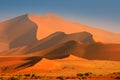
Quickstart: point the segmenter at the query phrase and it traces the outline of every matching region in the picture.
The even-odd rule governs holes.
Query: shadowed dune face
[[[82,44],[78,42],[74,41],[69,41],[67,42],[62,44],[58,46],[54,46],[53,48],[47,50],[46,48],[47,52],[48,51],[44,57],[48,59],[57,59],[66,57],[71,54],[82,58],[93,60],[107,60],[120,61],[120,56],[119,58],[120,54],[119,55],[120,51],[120,44],[108,44],[96,43],[88,44],[90,43],[86,44]]]
[[[30,53],[42,50],[56,45],[67,42],[67,41],[71,41],[72,40],[77,41],[82,43],[86,43],[84,44],[89,43],[95,43],[94,39],[93,38],[92,34],[91,34],[87,32],[83,32],[68,34],[63,33],[65,32],[56,32],[47,37],[39,41],[32,44],[25,48],[25,53]]]
[[[47,58],[48,59],[58,59],[68,57],[70,54],[70,50],[75,46],[76,42],[74,41],[70,41],[66,43],[61,46],[56,48],[53,50],[49,52],[45,55],[43,57]]]
[[[35,42],[37,40],[36,37],[37,29],[37,25],[32,22],[32,21],[28,19],[27,15],[22,15],[24,16],[20,16],[16,18],[0,23],[0,46],[2,46],[1,51],[8,49],[19,47],[27,45],[33,43],[31,42]]]
[[[84,44],[92,43],[96,43],[95,42],[92,37],[92,34],[91,34],[87,32],[83,32],[68,34],[63,33],[65,32],[56,32],[43,39],[32,43],[29,45],[18,48],[14,48],[6,51],[0,52],[0,55],[5,56],[12,55],[16,55],[25,54],[30,53],[28,54],[35,52],[43,50],[51,47],[54,46],[67,42],[72,40],[77,41]]]
[[[41,48],[43,44],[42,45],[38,43],[36,43],[40,45],[33,44],[26,47],[19,48],[13,49],[6,51],[5,51],[1,53],[0,54],[5,56],[8,55],[6,56],[15,55],[23,55],[21,54],[28,55],[33,55],[42,56],[48,59],[59,59],[69,56],[70,54],[80,57],[88,59],[97,60],[115,60],[119,61],[120,59],[120,53],[119,55],[120,51],[120,44],[110,44],[94,43],[87,43],[85,44],[79,41],[75,41],[72,37],[72,40],[70,40],[66,38],[64,39],[67,40],[65,39],[69,40],[65,42],[63,38],[61,43],[57,43],[48,47],[45,49],[41,50]],[[49,43],[49,39],[46,38],[44,41],[46,45],[48,40]],[[51,39],[50,35],[49,38]],[[28,53],[30,54],[25,54]],[[86,39],[85,40],[86,42]]]
[[[97,43],[93,43],[95,44],[90,44],[86,47],[85,51],[86,49],[85,54],[85,56],[84,57],[88,59],[93,59],[96,60],[94,59],[101,60],[99,59],[104,60],[118,60],[119,62],[120,58],[120,44],[107,44]]]
[[[64,38],[66,37],[64,36],[68,36],[63,32],[56,32],[43,39],[33,43],[33,44],[28,45],[24,50],[24,53],[30,53],[42,50],[50,47],[60,43],[63,39]]]

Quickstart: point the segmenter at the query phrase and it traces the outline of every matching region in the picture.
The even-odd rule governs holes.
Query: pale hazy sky
[[[120,0],[0,0],[0,21],[3,21],[8,19],[14,17],[25,14],[30,13],[40,14],[53,13],[57,14],[63,17],[64,18],[72,21],[81,23],[93,26],[99,28],[107,30],[118,33],[120,33]]]

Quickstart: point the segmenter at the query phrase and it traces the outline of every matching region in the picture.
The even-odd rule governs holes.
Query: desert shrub
[[[87,77],[82,77],[82,79],[87,79]]]
[[[14,76],[9,79],[11,80],[17,80],[17,78],[15,78]]]
[[[88,76],[92,75],[92,72],[88,72],[83,74],[88,77]]]
[[[70,79],[70,77],[65,77],[65,79]]]
[[[7,78],[3,76],[1,78],[0,76],[0,80],[7,80]]]
[[[56,78],[60,80],[64,80],[64,76],[60,76],[56,77]]]
[[[90,74],[88,73],[83,74],[88,77]]]
[[[77,76],[77,78],[80,78],[84,76],[82,73],[78,73]]]
[[[113,74],[120,74],[120,72],[113,72]]]
[[[31,75],[31,73],[26,73],[28,74],[24,74],[25,78],[31,78],[32,73]]]
[[[34,78],[35,79],[42,78],[36,74],[32,73],[31,73],[24,74],[25,78],[23,79],[32,78],[33,79]]]
[[[76,77],[71,77],[71,79],[76,79]]]
[[[116,76],[118,77],[115,77],[115,79],[120,80],[120,76]]]
[[[23,78],[22,74],[19,74],[17,77],[18,80],[22,80],[23,79],[22,76]]]
[[[36,79],[40,77],[36,74],[31,74],[31,78],[35,78]]]

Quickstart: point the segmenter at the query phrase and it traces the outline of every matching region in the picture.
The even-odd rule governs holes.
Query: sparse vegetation
[[[113,72],[113,74],[119,74],[120,76],[120,72]]]
[[[96,79],[100,77],[104,77],[103,78],[105,77],[101,74],[94,74],[90,72],[85,72],[87,73],[77,73],[76,76],[62,76],[64,75],[58,76],[41,76],[37,74],[34,73],[20,74],[15,75],[11,76],[2,76],[1,75],[0,80],[86,80],[87,79],[92,80],[93,78],[97,78]],[[108,77],[113,79],[114,80],[120,80],[120,73],[119,72],[115,72],[113,73],[105,76],[109,76]]]
[[[60,76],[56,77],[56,79],[63,80],[65,79],[64,76]]]
[[[90,72],[86,72],[88,73],[80,73],[76,74],[77,78],[81,79],[85,79],[90,78],[90,76],[93,74]]]

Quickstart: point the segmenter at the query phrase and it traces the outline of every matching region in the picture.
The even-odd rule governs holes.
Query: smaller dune
[[[92,34],[91,34],[88,32],[83,32],[68,34],[63,33],[65,32],[56,32],[52,34],[45,38],[34,43],[29,45],[24,49],[24,53],[30,53],[42,50],[56,45],[69,41],[73,40],[76,41],[83,43],[95,43],[94,39],[91,37],[93,37]]]
[[[1,61],[0,66],[0,73],[9,73],[18,71],[22,69],[27,68],[31,66],[32,66],[38,62],[43,58],[39,56],[0,56],[0,63]]]
[[[68,75],[75,75],[77,73],[84,72],[82,73],[86,72],[90,72],[100,74],[108,74],[114,72],[119,71],[120,67],[120,62],[114,61],[94,60],[89,60],[82,58],[77,57],[72,55],[71,55],[67,57],[62,59],[49,60],[44,58],[45,59],[43,59],[37,63],[35,65],[25,69],[23,69],[15,73],[15,74],[26,73],[39,73],[39,75],[49,75],[54,76],[63,75],[67,76]]]

